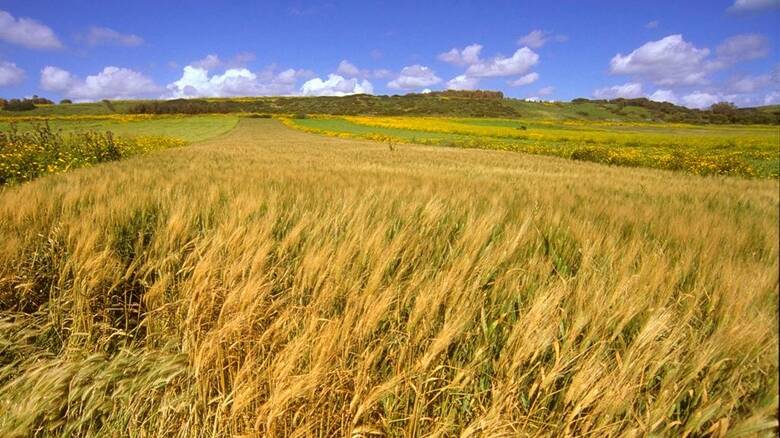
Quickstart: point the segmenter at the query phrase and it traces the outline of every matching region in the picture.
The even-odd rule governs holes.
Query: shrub
[[[19,100],[21,99],[10,99],[5,105],[2,109],[9,111],[27,111],[35,109],[36,107],[34,103],[28,99]]]
[[[62,105],[71,104],[73,103],[72,100],[68,99],[62,99],[59,103]]]
[[[653,119],[678,123],[707,124],[724,124],[728,123],[743,124],[780,124],[780,113],[769,111],[759,108],[738,108],[733,103],[725,102],[716,103],[706,110],[692,109],[667,102],[658,102],[643,98],[619,98],[608,100],[592,100],[581,98],[571,100],[573,104],[591,103],[596,104],[616,114],[627,114],[624,109],[634,107],[644,108],[650,112]]]
[[[33,95],[32,98],[28,99],[29,100],[34,104],[47,105],[53,104],[54,102],[46,98],[40,97],[36,95]]]
[[[483,92],[470,95],[456,94],[410,94],[402,96],[382,96],[354,95],[337,97],[331,96],[284,98],[260,98],[233,100],[178,99],[166,101],[152,101],[139,103],[130,108],[129,112],[137,114],[181,114],[228,113],[303,114],[360,115],[441,115],[471,117],[502,117],[513,118],[519,115],[518,111],[497,96]]]

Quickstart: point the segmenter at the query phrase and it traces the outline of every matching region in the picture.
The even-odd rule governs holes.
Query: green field
[[[187,141],[198,141],[224,133],[235,127],[239,118],[235,115],[207,115],[182,117],[178,116],[159,116],[142,119],[134,119],[130,116],[119,116],[115,115],[100,119],[89,116],[78,118],[51,117],[46,120],[29,121],[29,117],[21,117],[13,119],[0,118],[0,131],[8,130],[13,123],[19,130],[29,130],[35,124],[40,124],[47,122],[53,130],[73,131],[80,130],[110,131],[121,136],[164,136],[173,137]]]

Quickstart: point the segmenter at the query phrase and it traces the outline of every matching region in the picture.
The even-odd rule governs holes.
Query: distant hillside
[[[780,124],[780,106],[772,106],[753,108],[740,108],[728,103],[718,103],[705,110],[692,109],[667,102],[658,102],[643,98],[628,99],[620,98],[609,100],[592,100],[579,98],[573,100],[570,104],[578,107],[578,114],[587,117],[591,115],[590,111],[596,111],[599,118],[610,118],[605,112],[620,117],[652,121],[672,122],[702,124]]]
[[[504,97],[501,92],[477,90],[469,91],[448,91],[421,94],[379,96],[362,94],[339,97],[259,97],[126,101],[107,101],[78,104],[37,105],[24,111],[1,110],[0,116],[45,116],[94,115],[118,113],[147,114],[189,114],[222,113],[367,115],[399,116],[403,115],[426,116],[517,118],[532,119],[624,121],[666,122],[700,124],[780,124],[780,105],[754,108],[737,108],[729,104],[718,104],[707,110],[691,109],[665,102],[656,102],[645,98],[601,100],[575,99],[571,102],[532,102]]]

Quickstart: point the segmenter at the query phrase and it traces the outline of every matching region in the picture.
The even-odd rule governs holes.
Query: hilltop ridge
[[[656,102],[646,98],[599,100],[580,98],[567,102],[530,101],[505,97],[500,91],[477,90],[463,91],[447,90],[447,91],[398,95],[376,95],[358,94],[338,97],[334,96],[202,98],[162,100],[125,100],[72,104],[68,103],[36,105],[25,111],[0,110],[0,117],[31,116],[64,116],[113,114],[185,114],[230,113],[347,115],[349,115],[477,117],[569,120],[685,123],[698,124],[780,124],[780,105],[751,108],[739,108],[727,103],[719,103],[706,110],[692,109],[666,102]]]

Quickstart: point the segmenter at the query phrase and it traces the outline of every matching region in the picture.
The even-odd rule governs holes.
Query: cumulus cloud
[[[329,74],[327,80],[323,80],[318,77],[306,81],[301,88],[300,94],[304,96],[341,96],[355,94],[373,94],[373,85],[365,79],[361,81],[355,78],[347,79],[342,76],[335,74]]]
[[[41,72],[40,85],[44,90],[62,92],[72,88],[78,80],[69,72],[60,68],[52,66],[46,66]]]
[[[201,59],[192,62],[190,65],[195,68],[207,70],[213,70],[221,66],[222,62],[218,56],[214,54],[209,54]]]
[[[675,104],[678,104],[679,100],[675,93],[671,90],[665,89],[659,89],[647,97],[651,100],[659,102],[667,102]]]
[[[361,71],[353,64],[346,60],[342,60],[339,64],[337,68],[336,73],[342,75],[351,77],[355,77],[361,75]]]
[[[729,81],[719,82],[717,88],[711,87],[690,92],[691,86],[708,84],[713,73],[730,68],[743,62],[766,57],[770,54],[769,39],[759,34],[740,34],[726,39],[715,49],[713,57],[708,48],[699,48],[684,40],[681,35],[671,35],[657,41],[648,42],[627,55],[619,54],[610,61],[610,70],[612,74],[629,75],[633,77],[633,83],[639,84],[643,81],[649,81],[661,87],[648,98],[655,100],[672,102],[694,108],[704,108],[718,101],[726,100],[741,105],[755,104],[761,100],[757,93],[767,90],[773,81],[772,74],[749,76],[738,76]],[[615,87],[608,87],[594,92],[607,98],[616,96],[618,91],[624,95],[627,90],[619,90]]]
[[[519,39],[518,44],[536,49],[541,47],[550,41],[563,42],[567,41],[569,39],[564,35],[554,35],[550,32],[543,31],[536,29],[538,30],[533,30]]]
[[[508,82],[510,86],[522,86],[530,84],[534,82],[539,79],[539,73],[534,72],[524,75],[519,78]]]
[[[23,81],[25,76],[25,72],[21,68],[17,67],[15,63],[6,61],[0,61],[0,87],[10,86],[19,84]]]
[[[540,77],[536,72],[526,73],[530,68],[538,63],[539,55],[527,47],[519,48],[511,57],[497,56],[491,59],[482,59],[480,56],[483,46],[475,43],[461,49],[455,48],[438,56],[441,61],[456,65],[467,66],[464,73],[455,77],[447,82],[447,89],[464,90],[477,89],[481,78],[492,77],[521,76],[507,83],[513,86],[520,86],[532,83]]]
[[[10,43],[33,49],[52,49],[59,48],[63,46],[52,29],[45,25],[31,18],[16,18],[6,11],[0,10],[0,39]]]
[[[429,67],[420,65],[413,65],[411,66],[407,66],[402,69],[398,77],[387,84],[388,87],[394,89],[410,89],[428,87],[442,81]]]
[[[743,34],[728,38],[716,48],[716,53],[720,62],[727,64],[737,63],[736,62],[756,59],[766,57],[769,53],[769,42],[767,38],[761,35],[755,34]]]
[[[187,65],[183,70],[181,78],[166,86],[171,97],[216,97],[239,96],[288,95],[295,94],[297,79],[307,77],[311,74],[304,70],[287,69],[277,73],[273,67],[255,73],[246,68],[228,68],[221,74],[210,75],[208,69],[201,66]]]
[[[773,84],[773,80],[771,74],[763,74],[765,75],[745,76],[734,79],[729,85],[729,90],[738,93],[751,93],[762,90]]]
[[[465,75],[459,75],[454,78],[448,81],[446,85],[447,89],[456,90],[473,90],[477,88],[479,83],[479,78],[469,77]]]
[[[610,63],[610,73],[621,75],[631,75],[647,79],[659,85],[686,85],[701,84],[706,81],[706,75],[710,67],[706,63],[706,59],[711,52],[706,48],[698,48],[683,39],[681,34],[667,36],[661,40],[648,42],[627,55],[618,54],[613,57]]]
[[[598,89],[594,91],[593,96],[598,99],[612,99],[621,97],[624,98],[637,98],[643,95],[642,83],[626,83],[626,84]]]
[[[539,55],[527,47],[520,48],[510,57],[506,57],[498,56],[489,60],[482,60],[468,67],[465,74],[471,77],[501,77],[519,75],[526,73],[529,69],[538,63]]]
[[[728,11],[734,13],[747,13],[780,8],[780,0],[735,0],[734,4],[728,8]]]
[[[86,37],[86,41],[90,46],[105,45],[118,45],[131,47],[143,44],[144,40],[139,36],[132,34],[123,34],[110,28],[102,27],[91,27]]]
[[[242,68],[255,59],[255,54],[250,52],[241,52],[224,62],[217,54],[207,54],[204,58],[188,63],[192,67],[204,69],[208,71],[212,71],[220,68],[224,68],[228,69],[233,68]]]
[[[646,97],[652,101],[661,102],[668,102],[677,105],[683,105],[690,108],[695,108],[699,109],[708,107],[715,103],[735,97],[734,95],[726,96],[711,93],[703,91],[697,91],[681,96],[681,97],[671,89],[658,89],[651,94],[645,96],[643,92],[642,85],[638,83],[627,83],[627,84],[599,89],[594,92],[594,97],[602,99],[611,99],[620,97],[627,98],[633,98]]]
[[[719,96],[705,92],[699,91],[695,91],[682,97],[681,103],[687,107],[692,108],[706,108],[722,100],[723,99]]]
[[[347,60],[342,60],[338,65],[335,73],[342,76],[347,77],[373,78],[380,79],[386,79],[392,76],[392,72],[386,69],[374,69],[376,70],[361,69]]]
[[[82,80],[64,69],[52,66],[46,66],[41,72],[40,84],[42,89],[61,93],[65,96],[77,100],[126,99],[148,97],[161,92],[162,88],[156,84],[148,77],[134,70],[112,66],[105,67],[102,71],[95,75],[91,75]]]
[[[454,48],[447,52],[438,55],[438,59],[444,62],[456,65],[462,65],[462,66],[475,64],[481,61],[479,56],[483,46],[479,44],[472,44],[461,49]]]
[[[720,90],[715,89],[705,90],[697,90],[680,96],[672,90],[666,89],[660,89],[651,94],[648,98],[655,101],[663,101],[698,109],[707,108],[715,103],[725,101],[734,103],[738,106],[752,106],[762,104],[770,104],[773,94],[779,91],[766,86],[758,87],[754,84],[746,85],[742,90],[737,90],[733,87]],[[765,80],[767,75],[752,77],[761,81]]]

